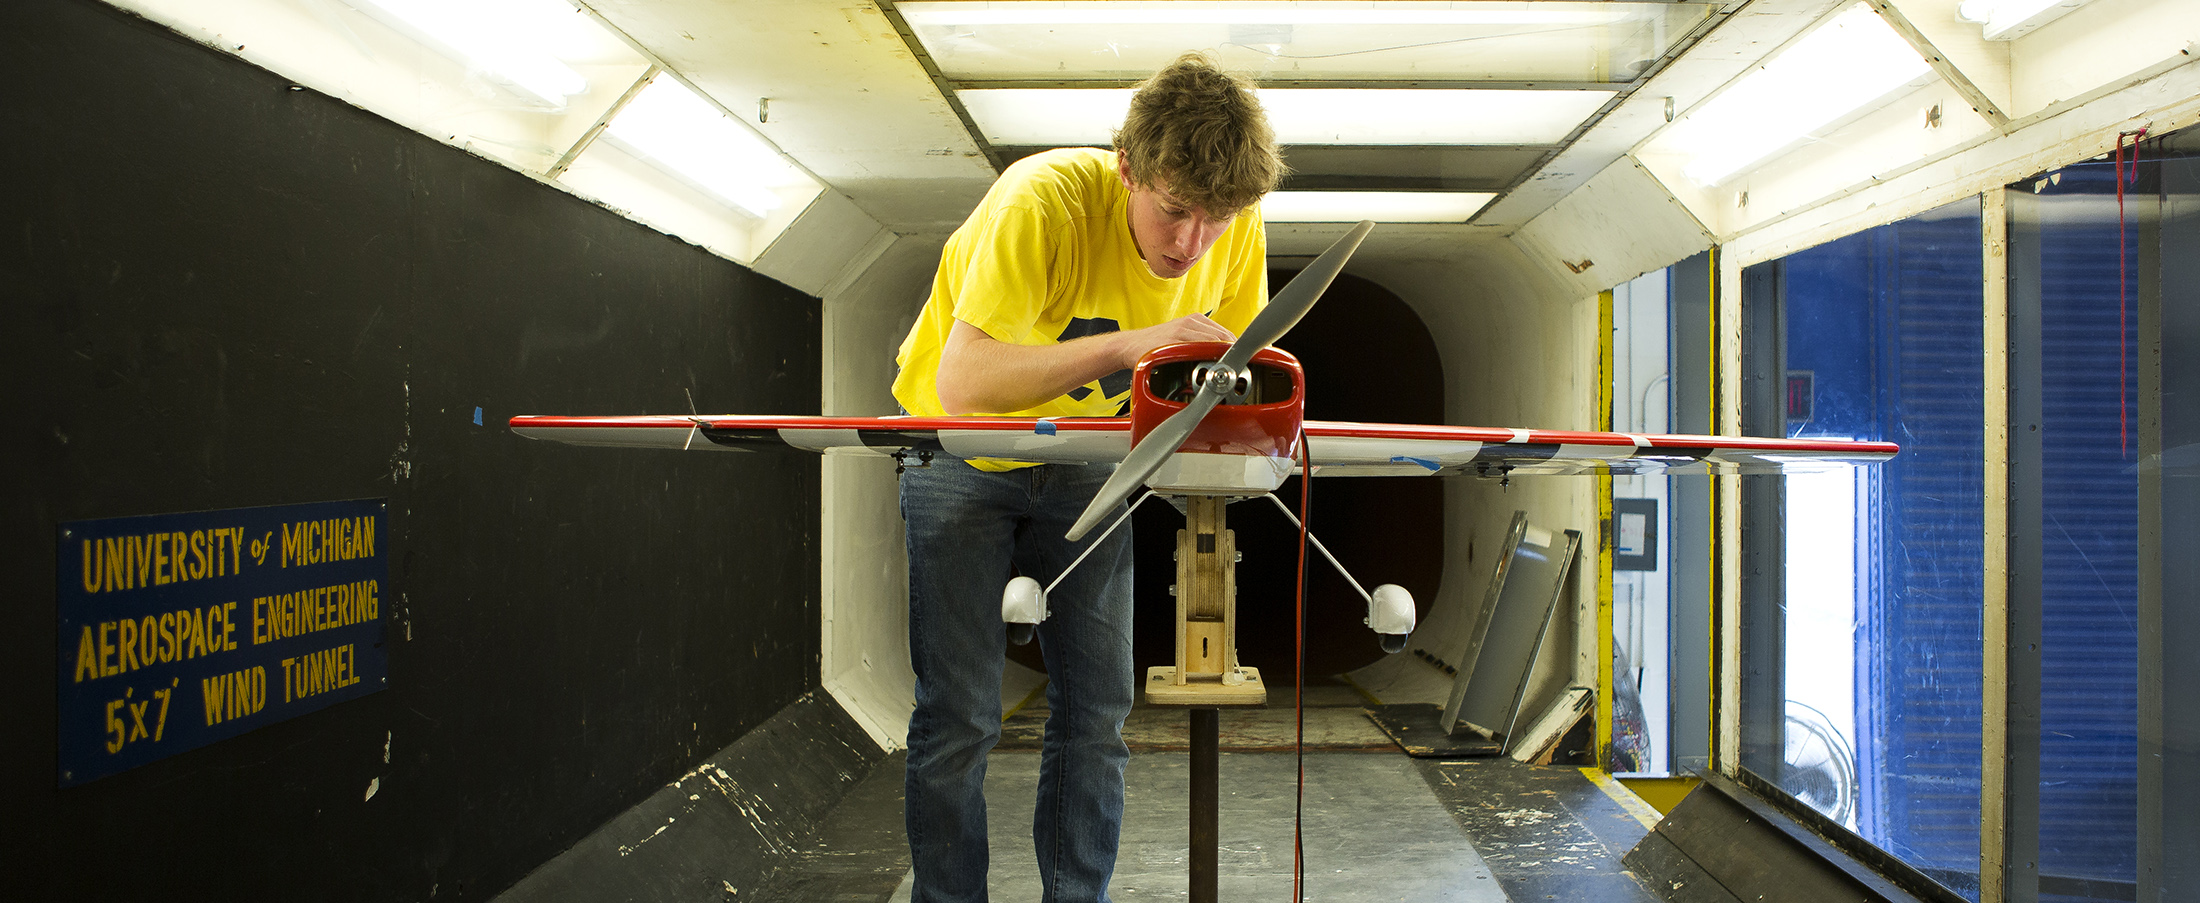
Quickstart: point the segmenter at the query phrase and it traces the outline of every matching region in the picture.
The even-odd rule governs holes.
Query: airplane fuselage
[[[1299,453],[1304,412],[1304,372],[1295,356],[1271,346],[1254,353],[1234,391],[1205,417],[1176,452],[1145,483],[1158,492],[1188,495],[1250,496],[1275,490],[1292,473]],[[1224,356],[1227,343],[1181,343],[1156,349],[1141,360],[1134,372],[1130,414],[1133,446],[1184,406],[1212,363]]]

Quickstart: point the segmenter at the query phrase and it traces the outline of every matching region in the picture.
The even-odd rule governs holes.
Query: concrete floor
[[[1619,866],[1619,859],[1646,830],[1572,767],[1529,767],[1506,760],[1437,760],[1408,758],[1364,717],[1356,694],[1332,687],[1309,695],[1304,836],[1307,901],[1393,901],[1479,903],[1573,898],[1632,903],[1656,900]],[[1281,706],[1222,711],[1220,893],[1222,900],[1291,901],[1292,834],[1296,760],[1290,750],[1294,720],[1287,696]],[[1140,707],[1125,730],[1133,751],[1126,773],[1126,816],[1111,897],[1120,901],[1185,899],[1187,891],[1189,765],[1182,709]],[[866,903],[908,901],[910,891],[901,815],[902,755],[884,761],[819,827],[808,850],[763,899]],[[1004,724],[1004,742],[990,757],[987,780],[992,862],[989,887],[996,901],[1038,901],[1041,897],[1028,828],[1039,768],[1034,731],[1045,710],[1025,709]]]
[[[1307,901],[1425,901],[1429,903],[1505,903],[1497,881],[1406,756],[1360,752],[1320,752],[1308,756],[1304,826]],[[1221,782],[1218,864],[1220,897],[1230,900],[1291,900],[1296,762],[1291,753],[1223,753],[1218,766]],[[1187,894],[1188,754],[1173,752],[1135,752],[1126,771],[1126,817],[1111,897],[1121,901],[1183,899]],[[993,825],[990,892],[996,900],[1040,900],[1041,893],[1028,830],[1038,771],[1038,753],[1008,750],[991,757],[987,778],[989,822]],[[891,900],[908,900],[906,881]]]

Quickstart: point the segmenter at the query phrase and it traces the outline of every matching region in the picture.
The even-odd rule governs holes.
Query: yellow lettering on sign
[[[304,523],[296,524],[295,532],[292,525],[286,524],[281,527],[282,536],[281,543],[281,566],[288,567],[300,562],[304,545]]]
[[[362,679],[356,672],[356,649],[352,643],[281,660],[284,671],[284,702],[334,691],[357,684]]]
[[[126,539],[120,537],[102,538],[98,545],[101,557],[101,566],[104,571],[104,591],[110,591],[129,588],[128,578],[130,573],[126,551]]]
[[[176,610],[134,619],[126,618],[81,626],[76,663],[72,671],[74,682],[120,675],[156,665],[239,650],[237,601],[231,601],[198,608]]]
[[[264,708],[267,698],[266,673],[264,666],[253,667],[201,679],[202,701],[206,725],[211,726],[255,714]]]
[[[134,670],[139,667],[136,654],[137,622],[125,619],[117,623],[117,648],[119,655],[117,666],[118,671]]]
[[[98,667],[98,659],[92,626],[87,624],[82,627],[77,655],[77,663],[74,670],[74,682],[81,683],[89,676],[95,680],[102,676]]]
[[[115,652],[110,636],[114,627],[114,622],[103,622],[99,628],[98,640],[99,656],[98,660],[101,677],[112,676],[117,672],[112,658]]]
[[[183,623],[180,624],[184,633],[185,658],[194,658],[206,653],[205,632],[205,620],[203,611],[195,610],[181,613]]]
[[[113,700],[106,703],[104,720],[109,738],[104,746],[110,754],[120,751],[125,741],[125,736],[122,723],[115,713],[125,705],[124,700]]]
[[[299,522],[281,525],[282,538],[280,562],[283,567],[298,567],[370,557],[375,554],[376,518],[372,515],[356,518],[342,518]]]
[[[257,597],[251,600],[249,637],[254,645],[272,642],[311,633],[379,620],[378,580],[370,580],[332,585],[270,596]]]
[[[181,531],[81,540],[78,544],[80,563],[80,581],[86,593],[108,593],[237,574],[241,572],[243,527]]]

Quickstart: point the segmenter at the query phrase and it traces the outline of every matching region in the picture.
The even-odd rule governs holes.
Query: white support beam
[[[1930,36],[1904,13],[1893,0],[1868,0],[1889,26],[1918,52],[1943,80],[1965,98],[1973,110],[1997,130],[2006,129],[2012,119],[2005,111],[2008,94],[2006,46],[1989,47],[1982,37],[1965,40],[1964,29],[1939,28]],[[1966,54],[1983,65],[1991,66],[1995,57],[1999,56],[1999,100],[1969,76],[1961,66],[1938,46],[1936,41],[1962,47],[1972,52]],[[1931,4],[1939,14],[1924,22],[1944,24],[1955,5],[1951,0],[1940,0]]]
[[[1721,234],[1723,248],[1742,266],[1771,259],[1882,223],[1892,222],[2034,174],[2112,151],[2118,135],[2144,126],[2155,135],[2200,123],[2200,47],[2189,47],[2178,54],[2076,98],[2011,122],[2005,135],[1988,134],[1893,171],[1874,176],[1777,215]]]

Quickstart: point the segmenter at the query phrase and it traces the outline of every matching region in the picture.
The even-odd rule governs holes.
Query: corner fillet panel
[[[1677,903],[1726,903],[1761,900],[1890,903],[1961,903],[1964,898],[1937,884],[1904,863],[1865,845],[1850,850],[1833,828],[1812,811],[1788,811],[1726,774],[1704,771],[1703,780],[1621,860],[1649,887],[1673,889],[1663,896]]]
[[[868,735],[829,695],[812,691],[583,838],[497,897],[498,903],[590,903],[601,900],[706,901],[771,897],[770,884],[805,846],[814,827],[885,755]]]

